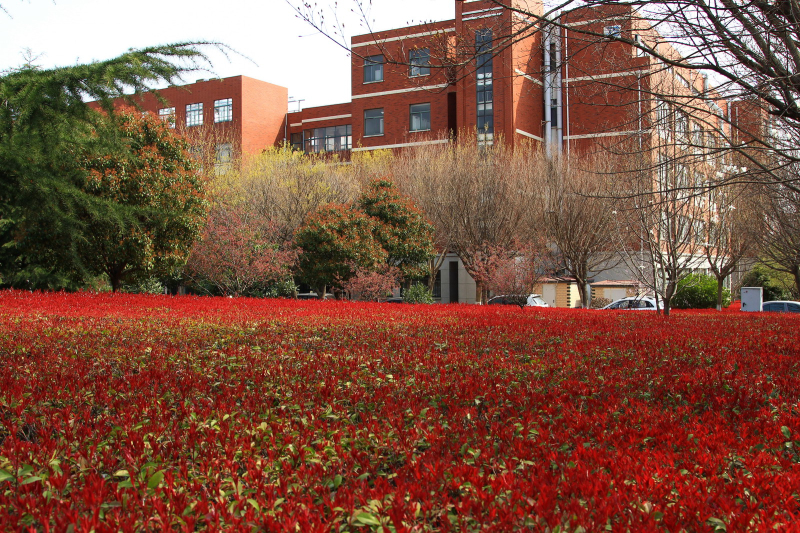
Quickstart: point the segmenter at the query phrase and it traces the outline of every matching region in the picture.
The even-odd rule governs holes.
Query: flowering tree
[[[378,230],[376,219],[345,205],[329,205],[320,209],[308,217],[302,227],[297,230],[294,242],[297,247],[303,250],[298,263],[301,278],[319,294],[324,294],[326,286],[332,286],[342,290],[344,284],[355,275],[358,269],[373,269],[378,265],[386,262],[387,255],[375,236]]]
[[[279,233],[274,223],[256,212],[242,207],[221,204],[212,209],[202,238],[194,247],[187,266],[187,273],[196,280],[209,282],[225,295],[241,295],[270,283],[290,278],[292,269],[297,262],[298,251],[281,243]]]
[[[77,247],[83,264],[94,273],[107,275],[113,291],[117,291],[122,283],[136,281],[148,277],[169,275],[184,265],[194,241],[199,237],[206,214],[205,182],[188,152],[188,144],[162,121],[153,115],[124,109],[100,121],[94,135],[95,142],[105,148],[90,151],[84,156],[85,190],[98,201],[82,210],[81,217],[86,230]],[[112,211],[103,207],[105,201],[126,207]]]
[[[481,295],[485,302],[489,291],[499,294],[521,297],[517,303],[522,308],[527,301],[527,296],[539,280],[542,274],[543,246],[537,246],[533,243],[524,243],[516,241],[508,245],[499,245],[484,243],[483,247],[473,253],[473,278],[487,294]]]
[[[501,260],[497,261],[497,265],[492,276],[488,279],[487,284],[490,290],[498,294],[512,295],[519,295],[518,301],[513,302],[522,307],[527,303],[527,295],[532,292],[535,285],[540,281],[543,270],[543,247],[529,244],[515,246],[511,254],[507,251],[499,251],[497,255]]]
[[[398,268],[387,265],[383,265],[375,269],[368,269],[357,267],[354,270],[355,274],[349,279],[342,284],[343,288],[350,293],[351,297],[356,297],[361,300],[370,301],[378,301],[388,296],[397,285],[402,274]]]

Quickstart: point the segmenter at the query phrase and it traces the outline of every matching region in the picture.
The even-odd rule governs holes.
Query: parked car
[[[319,299],[318,293],[314,292],[309,292],[307,293],[301,293],[297,294],[297,300],[306,300]],[[323,299],[325,300],[334,299],[334,295],[330,293],[326,293]]]
[[[549,307],[549,305],[543,300],[539,294],[532,294],[526,295],[500,295],[490,298],[486,305],[519,305],[523,302],[522,306],[539,307]]]
[[[627,297],[616,301],[602,308],[602,310],[648,310],[655,311],[657,308],[655,299],[650,297]],[[663,309],[663,303],[658,302],[658,309]]]
[[[767,312],[781,312],[800,313],[800,302],[792,301],[768,301],[762,303],[762,311]]]
[[[402,297],[390,297],[382,301],[384,303],[404,303],[404,298]]]

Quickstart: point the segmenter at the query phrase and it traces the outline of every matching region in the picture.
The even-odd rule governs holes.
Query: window
[[[657,186],[659,191],[663,191],[667,190],[668,186],[668,174],[669,170],[667,157],[662,154],[659,154],[657,163],[656,172]]]
[[[675,165],[676,177],[676,187],[682,189],[690,188],[689,177],[687,170],[687,167],[683,164],[678,163]]]
[[[291,136],[291,150],[296,151],[303,150],[303,133],[292,133]]]
[[[294,134],[300,136],[301,146],[304,145],[306,153],[332,152],[350,150],[352,146],[352,130],[351,125],[342,125],[338,126],[334,126],[305,130],[303,134]],[[294,135],[293,136],[293,148],[294,146]]]
[[[203,125],[203,103],[195,103],[186,105],[186,127],[199,126]]]
[[[705,179],[702,173],[696,173],[694,180],[694,195],[695,193],[694,202],[696,206],[702,206],[704,199],[702,193],[704,189],[705,185]]]
[[[604,27],[604,35],[608,37],[619,37],[621,34],[621,25],[612,25]]]
[[[231,169],[232,153],[232,143],[220,143],[215,146],[215,173],[218,175],[227,173]]]
[[[676,137],[682,140],[686,140],[688,132],[688,119],[687,115],[682,112],[678,111],[676,114]]]
[[[476,30],[475,43],[477,58],[476,81],[477,118],[476,122],[479,144],[493,144],[493,61],[491,49],[492,43],[492,31],[488,29]]]
[[[380,82],[384,80],[384,55],[375,55],[373,56],[369,56],[364,59],[364,83]]]
[[[384,111],[382,108],[376,109],[365,110],[364,115],[364,136],[376,136],[384,134]]]
[[[703,143],[703,136],[702,131],[699,124],[694,121],[691,126],[691,137],[690,142],[693,149],[694,153],[698,155],[702,153]]]
[[[424,103],[422,104],[412,104],[410,107],[410,131],[430,131],[430,103]]]
[[[175,127],[175,107],[171,107],[169,108],[165,108],[159,109],[158,114],[161,120],[168,122],[170,127],[173,128]]]
[[[634,47],[634,55],[637,57],[642,57],[646,55],[646,51],[638,47]],[[634,40],[635,44],[641,47],[645,47],[646,46],[643,41],[640,35],[634,35]]]
[[[701,220],[695,219],[692,223],[692,228],[695,242],[702,245],[707,244],[706,231],[706,224]]]
[[[410,72],[410,77],[430,75],[430,53],[428,48],[421,48],[419,49],[411,50],[409,54]]]
[[[197,163],[200,171],[202,172],[204,168],[204,164],[203,158],[204,160],[203,147],[193,145],[189,147],[189,153],[192,159],[194,159]]]
[[[217,123],[232,121],[233,116],[232,99],[228,98],[229,99],[216,100],[214,103],[214,122]]]
[[[668,103],[660,99],[656,99],[656,125],[659,135],[668,141],[670,137],[670,119],[671,111]]]

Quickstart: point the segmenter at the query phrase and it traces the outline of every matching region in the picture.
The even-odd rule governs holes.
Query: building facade
[[[513,146],[542,147],[550,154],[579,154],[605,150],[642,154],[657,186],[665,185],[668,173],[680,188],[706,183],[729,162],[715,156],[730,138],[731,106],[713,93],[703,75],[670,67],[640,48],[652,49],[667,57],[679,54],[625,4],[575,10],[553,19],[556,24],[538,22],[487,0],[455,0],[455,19],[356,36],[351,39],[351,101],[288,112],[288,89],[242,76],[163,89],[159,99],[149,93],[138,97],[140,105],[187,132],[203,132],[216,165],[224,165],[234,152],[253,153],[285,143],[307,153],[333,153],[345,159],[358,152],[445,143],[462,134],[475,135],[478,145],[495,143],[498,139]],[[463,266],[454,256],[448,263],[441,282],[441,301],[475,301],[463,279]],[[699,240],[711,206],[703,197],[696,199],[692,211],[705,213],[693,221]],[[623,267],[605,272],[602,278],[630,282],[634,277]],[[524,2],[524,11],[542,17],[542,3]],[[540,31],[523,31],[524,38],[508,38],[523,28],[538,24]],[[604,37],[626,36],[640,47]],[[683,164],[691,157],[695,164]]]

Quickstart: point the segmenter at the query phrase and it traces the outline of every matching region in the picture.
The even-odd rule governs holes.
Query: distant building
[[[207,80],[159,91],[162,102],[150,93],[139,96],[142,107],[168,120],[184,132],[201,134],[212,153],[203,154],[222,170],[235,152],[252,153],[285,143],[308,153],[338,153],[346,160],[353,152],[410,147],[423,144],[446,143],[463,131],[476,131],[478,144],[492,144],[499,136],[514,147],[523,142],[546,147],[548,154],[595,151],[600,145],[637,148],[650,159],[656,185],[668,168],[659,161],[680,161],[682,154],[714,154],[730,135],[731,106],[724,99],[716,97],[706,78],[696,72],[671,68],[638,48],[624,43],[586,36],[586,29],[600,36],[625,35],[638,44],[668,56],[679,54],[626,4],[576,10],[558,17],[559,25],[528,33],[528,38],[498,45],[521,24],[531,24],[517,13],[486,0],[455,0],[455,19],[356,36],[351,39],[351,101],[288,112],[288,89],[242,76]],[[437,287],[442,301],[474,302],[474,285],[455,256],[448,260]],[[699,184],[731,162],[709,156],[707,165],[689,169],[677,162],[669,169],[687,186]],[[602,277],[630,283],[632,273],[618,267]],[[693,101],[690,112],[657,94],[669,94]],[[741,103],[733,109],[738,122],[747,119],[756,111]],[[541,291],[568,290],[568,283],[542,285]],[[714,207],[701,197],[696,204],[710,212]],[[572,292],[557,298],[575,306]],[[623,288],[602,288],[610,296]],[[698,236],[706,222],[697,220]]]

